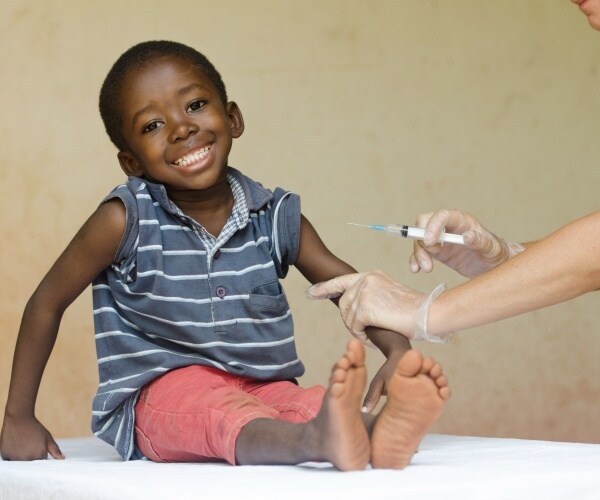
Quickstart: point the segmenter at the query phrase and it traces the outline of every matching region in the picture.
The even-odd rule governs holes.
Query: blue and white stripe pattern
[[[293,334],[293,323],[288,303],[279,281],[297,257],[300,227],[300,202],[298,196],[278,189],[272,192],[230,167],[227,176],[234,195],[234,210],[218,238],[209,234],[196,222],[182,213],[168,198],[164,187],[138,178],[130,178],[126,184],[117,187],[104,201],[115,198],[122,200],[127,210],[126,229],[114,264],[98,276],[93,283],[94,320],[100,383],[93,404],[92,428],[95,434],[114,446],[125,459],[141,458],[133,443],[134,407],[140,388],[169,370],[194,364],[210,366],[236,374],[263,380],[290,380],[303,374],[304,368],[297,355]]]

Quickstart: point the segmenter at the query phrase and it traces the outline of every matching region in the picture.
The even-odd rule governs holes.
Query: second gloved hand
[[[472,215],[455,210],[447,209],[442,209],[432,213],[418,215],[416,226],[426,228],[424,241],[415,241],[412,255],[409,259],[409,265],[412,272],[424,271],[429,273],[433,268],[433,259],[438,260],[466,277],[474,277],[493,268],[524,250],[523,246],[518,243],[508,242],[489,231]],[[437,242],[444,231],[463,235],[465,245],[441,244]]]

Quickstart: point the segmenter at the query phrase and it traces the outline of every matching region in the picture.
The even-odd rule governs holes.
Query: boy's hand
[[[388,381],[393,374],[398,363],[404,352],[404,350],[396,350],[390,354],[384,363],[373,378],[370,384],[363,403],[363,412],[370,413],[374,410],[382,396],[387,394],[386,386]]]
[[[63,459],[65,458],[57,444],[48,430],[34,417],[27,419],[16,419],[5,415],[3,427],[0,436],[0,455],[3,460],[11,460],[26,461],[40,459],[48,459],[48,454],[55,459]]]
[[[372,327],[366,327],[366,333],[369,339],[382,353],[387,359],[374,377],[373,377],[363,403],[363,412],[369,413],[373,411],[377,405],[382,395],[387,395],[386,384],[391,378],[400,359],[407,350],[411,349],[410,342],[405,336],[395,332]]]

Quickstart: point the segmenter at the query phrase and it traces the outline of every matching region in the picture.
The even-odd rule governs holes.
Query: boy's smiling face
[[[175,57],[160,57],[131,70],[127,74],[120,93],[120,107],[122,114],[122,134],[128,149],[119,152],[118,157],[122,168],[128,175],[141,176],[151,181],[164,184],[168,191],[207,189],[224,180],[232,139],[241,136],[244,127],[241,112],[235,103],[231,102],[224,105],[217,90],[201,70],[184,59]]]

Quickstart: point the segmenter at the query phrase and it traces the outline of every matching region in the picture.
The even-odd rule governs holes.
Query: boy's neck
[[[227,180],[225,178],[223,181],[209,188],[200,190],[167,190],[170,200],[174,202],[184,214],[190,217],[200,224],[210,233],[216,237],[219,235],[222,229],[232,212],[234,202],[232,190]]]

